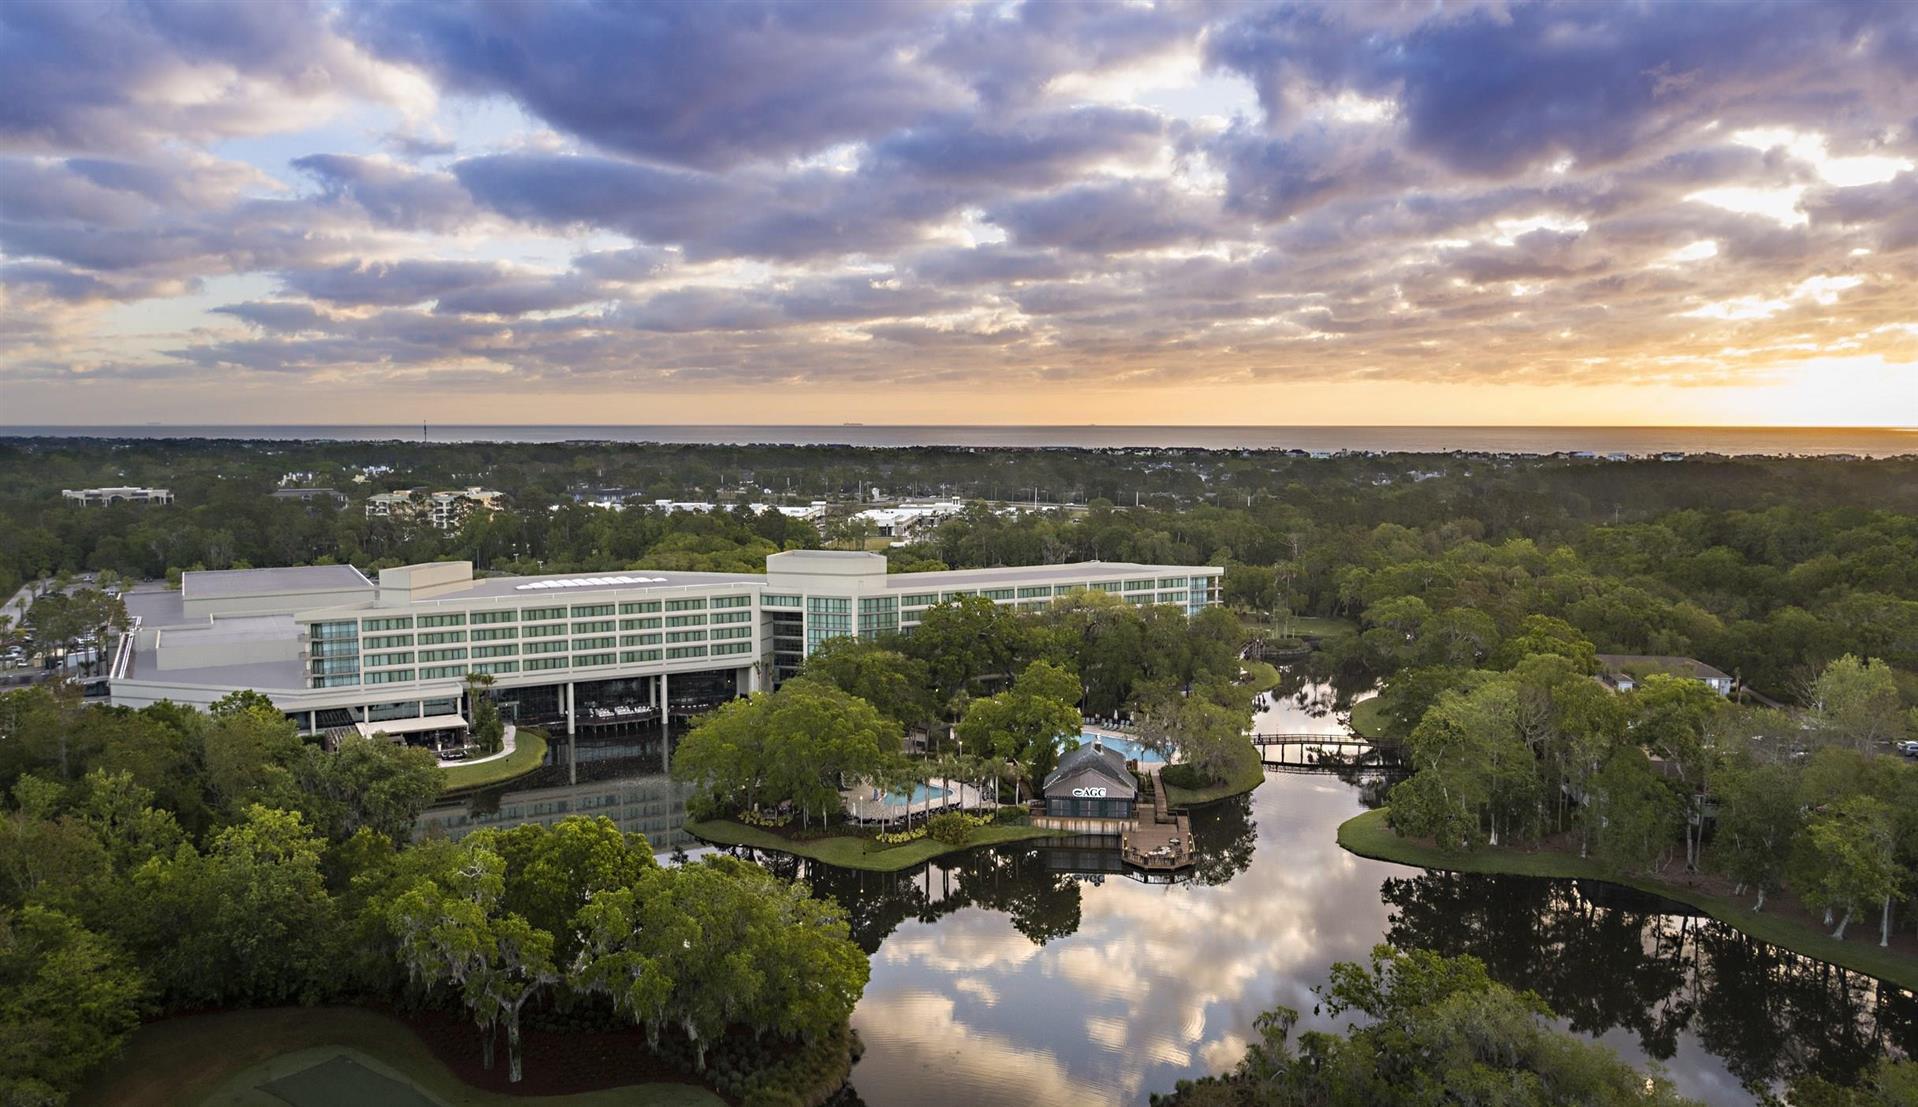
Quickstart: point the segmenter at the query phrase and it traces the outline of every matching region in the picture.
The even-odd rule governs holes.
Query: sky
[[[0,4],[0,423],[829,423],[1918,425],[1918,3],[789,3],[165,3],[11,0]]]

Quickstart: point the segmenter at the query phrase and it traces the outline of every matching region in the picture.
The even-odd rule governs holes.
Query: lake
[[[1918,996],[1756,941],[1666,901],[1598,883],[1439,874],[1352,856],[1335,845],[1336,826],[1378,799],[1378,777],[1274,770],[1253,794],[1195,813],[1192,830],[1203,862],[1190,883],[1145,885],[1122,872],[1112,851],[1082,840],[973,851],[896,874],[850,872],[769,853],[759,860],[847,906],[857,939],[871,956],[872,979],[852,1019],[868,1049],[854,1070],[853,1091],[870,1107],[969,1107],[982,1104],[1127,1104],[1237,1062],[1259,1012],[1280,1003],[1301,1011],[1300,1029],[1330,1029],[1312,994],[1336,960],[1363,960],[1375,943],[1479,955],[1504,983],[1539,991],[1572,1031],[1600,1040],[1634,1062],[1660,1061],[1683,1093],[1713,1104],[1753,1103],[1746,1086],[1774,1083],[1802,1070],[1847,1077],[1888,1051],[1918,1052]],[[433,814],[451,831],[575,813],[606,814],[668,846],[685,839],[675,820],[674,787],[654,774],[656,754],[588,756],[582,745],[578,783],[551,780],[478,802],[477,823],[454,807]],[[1288,733],[1339,733],[1336,698],[1327,684],[1293,682],[1260,722]]]

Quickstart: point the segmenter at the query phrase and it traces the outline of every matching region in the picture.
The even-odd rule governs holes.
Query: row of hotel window
[[[418,668],[376,669],[362,673],[316,674],[313,686],[319,688],[411,682],[415,680],[460,679],[470,672],[491,675],[588,668],[694,658],[737,656],[750,654],[751,642],[731,642],[648,649],[498,661],[477,661],[448,665],[422,665]],[[429,660],[423,652],[420,661]]]

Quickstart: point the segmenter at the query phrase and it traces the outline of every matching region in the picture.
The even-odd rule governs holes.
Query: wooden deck
[[[1169,811],[1163,788],[1152,773],[1150,780],[1152,803],[1149,808],[1143,803],[1136,805],[1134,825],[1121,836],[1121,855],[1127,863],[1149,871],[1169,871],[1188,868],[1196,862],[1188,817],[1183,814],[1174,814]]]

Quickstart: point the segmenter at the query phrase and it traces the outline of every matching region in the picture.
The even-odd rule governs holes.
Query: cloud
[[[1178,388],[1185,397],[1267,381],[1753,380],[1820,353],[1909,360],[1918,264],[1918,10],[1909,5],[1281,4],[557,3],[539,6],[331,2],[265,7],[87,0],[0,5],[0,380],[167,379],[214,399],[230,380],[379,387],[610,388],[634,381],[691,387],[958,388],[979,380],[1030,387]]]
[[[350,18],[357,38],[388,59],[421,68],[447,90],[508,96],[537,116],[604,149],[669,164],[716,169],[751,161],[789,157],[912,122],[962,101],[957,91],[909,60],[904,51],[929,26],[936,9],[920,4],[852,5],[823,0],[783,3],[748,0],[742,3],[664,2],[636,5],[574,0],[535,7],[477,2],[436,4],[380,3],[358,8]]]

